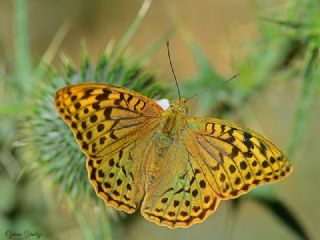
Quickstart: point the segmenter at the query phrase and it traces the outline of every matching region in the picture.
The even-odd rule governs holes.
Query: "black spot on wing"
[[[254,146],[250,139],[252,138],[252,135],[246,132],[244,132],[243,135],[244,139],[243,137],[243,143],[248,147],[246,148],[250,149],[254,148]]]

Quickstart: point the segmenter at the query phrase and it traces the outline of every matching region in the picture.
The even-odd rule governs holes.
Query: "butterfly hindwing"
[[[182,139],[173,143],[167,147],[165,152],[160,151],[155,147],[148,148],[148,155],[155,163],[159,163],[160,168],[155,167],[158,171],[156,177],[149,182],[149,186],[146,190],[146,194],[141,209],[141,213],[145,218],[158,224],[168,226],[172,228],[179,227],[188,227],[196,223],[204,221],[206,217],[215,211],[220,201],[213,190],[208,183],[207,179],[203,174],[202,168],[188,151],[182,136]],[[163,139],[161,140],[170,142],[170,139]],[[156,136],[153,141],[159,141]],[[158,146],[155,143],[150,146]]]
[[[94,187],[97,194],[103,198],[108,204],[120,210],[123,210],[128,213],[135,212],[139,206],[145,193],[144,180],[144,166],[141,160],[144,156],[142,151],[138,151],[139,149],[143,149],[149,139],[148,133],[146,133],[143,138],[139,138],[128,144],[123,145],[118,149],[99,158],[93,157],[89,157],[87,163],[88,176],[91,183]]]
[[[276,181],[282,179],[292,171],[292,167],[283,152],[276,146],[264,137],[253,131],[227,121],[211,118],[186,118],[188,129],[189,127],[189,136],[194,141],[188,141],[187,145],[190,152],[194,152],[203,166],[216,194],[222,199],[235,198],[247,192],[256,186]]]
[[[140,175],[143,171],[141,161],[140,150],[148,139],[148,134],[151,134],[156,125],[163,110],[154,102],[150,99],[136,92],[123,88],[104,84],[90,83],[86,83],[63,88],[56,93],[54,99],[57,110],[71,129],[82,150],[87,156],[87,168],[90,182],[94,187],[97,193],[110,205],[127,212],[131,212],[135,211],[141,201],[144,191],[141,183],[142,179]]]

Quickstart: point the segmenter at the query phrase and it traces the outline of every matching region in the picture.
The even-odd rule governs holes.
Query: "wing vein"
[[[222,194],[222,192],[220,186],[217,181],[214,175],[211,170],[212,170],[211,168],[205,160],[203,160],[203,161],[209,170],[209,171],[216,183],[220,191],[221,196]],[[202,148],[203,149],[210,155],[210,151],[209,153],[205,147],[203,147],[203,146],[201,142],[200,143],[197,137],[197,141]],[[229,180],[230,186],[233,189],[231,190],[235,190],[233,188],[233,184],[231,184],[231,181],[229,177],[229,174],[226,174]],[[227,172],[222,164],[221,165],[222,167],[226,173],[227,173]],[[201,159],[205,159],[204,157]],[[217,161],[216,159],[215,161]]]
[[[212,175],[213,179],[218,187],[219,192],[220,190],[220,195],[222,195],[222,192],[220,186],[219,186],[215,177],[212,173],[210,167],[210,165],[209,167],[205,161],[204,161],[211,175]],[[192,145],[197,149],[197,155],[201,158],[199,159],[204,159],[204,158],[200,152],[198,150],[197,146]],[[208,182],[208,178],[204,175],[206,174],[203,174],[205,178],[209,185],[210,185],[211,189],[215,189],[211,184],[209,180]],[[190,154],[195,160],[195,158],[194,155],[193,157],[191,153],[187,148],[188,154]],[[201,164],[198,163],[199,166],[203,173],[203,169],[201,165]],[[189,163],[191,166],[190,160]]]

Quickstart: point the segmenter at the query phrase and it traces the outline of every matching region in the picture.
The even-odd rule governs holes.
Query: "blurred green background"
[[[36,239],[36,234],[41,233],[40,239],[259,239],[318,239],[320,235],[319,183],[320,155],[320,76],[318,51],[320,39],[320,2],[311,0],[297,1],[224,1],[158,0],[151,3],[136,0],[126,1],[99,0],[87,1],[0,0],[0,239],[8,239],[13,234],[12,239]],[[52,104],[52,93],[63,85],[85,81],[111,81],[110,72],[105,75],[105,69],[110,69],[115,83],[125,85],[132,80],[132,88],[140,91],[149,96],[177,98],[175,87],[167,56],[165,38],[170,38],[172,58],[183,96],[187,97],[207,89],[192,101],[189,108],[191,115],[221,117],[238,122],[263,134],[286,151],[295,168],[293,174],[283,181],[272,186],[262,187],[236,200],[222,202],[216,213],[212,215],[204,222],[187,229],[171,230],[146,221],[139,213],[129,216],[117,212],[105,206],[100,198],[96,197],[86,179],[84,158],[66,127],[58,117]],[[237,72],[240,76],[226,84],[221,84]]]

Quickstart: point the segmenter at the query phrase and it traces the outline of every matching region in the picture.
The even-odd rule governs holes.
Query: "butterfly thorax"
[[[180,130],[183,125],[182,121],[182,117],[186,115],[188,110],[186,104],[185,105],[186,100],[184,99],[178,99],[180,100],[172,101],[170,104],[169,108],[167,109],[163,112],[161,121],[160,126],[160,131],[163,136],[171,139],[176,138],[179,134]]]

